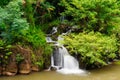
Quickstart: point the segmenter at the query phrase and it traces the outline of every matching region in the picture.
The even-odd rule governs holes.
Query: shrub
[[[2,66],[4,64],[8,64],[9,58],[12,53],[10,49],[12,48],[12,46],[8,44],[7,43],[6,45],[4,41],[0,39],[0,66]]]
[[[34,49],[37,48],[44,47],[46,43],[45,38],[45,36],[43,32],[38,28],[29,28],[28,31],[27,35],[25,35],[23,39],[25,41],[22,43],[26,43],[27,45],[31,45]]]
[[[53,5],[50,5],[52,4],[47,1],[41,1],[39,2],[35,5],[40,5],[38,6],[37,6],[35,15],[36,23],[37,24],[43,24],[47,23],[53,19],[54,12],[53,14],[53,12],[55,8]]]
[[[11,1],[13,0],[2,0],[4,1],[0,1],[0,6],[3,7],[6,5]]]
[[[21,10],[22,0],[16,0],[18,1],[14,1],[10,2],[7,6],[4,7],[6,8],[0,8],[0,15],[1,13],[0,18],[0,30],[3,30],[1,31],[0,32],[1,33],[0,36],[8,43],[13,43],[17,42],[21,40],[23,36],[25,36],[29,27],[28,23],[27,23],[26,19],[22,18],[23,12],[21,12]]]
[[[71,34],[68,36],[64,36],[64,42],[63,42],[66,46],[68,49],[70,53],[71,54],[75,54],[79,55],[79,59],[81,59],[81,63],[85,64],[88,68],[89,65],[91,67],[92,66],[96,67],[94,66],[98,67],[106,65],[109,61],[110,59],[112,60],[116,57],[116,53],[115,53],[117,50],[117,41],[114,35],[113,36],[109,36],[103,35],[102,34],[97,32],[98,33],[91,32],[89,33],[81,33],[77,35],[75,34]]]
[[[76,24],[79,24],[81,29],[90,31],[94,30],[95,31],[99,31],[105,33],[110,33],[110,32],[116,25],[114,24],[119,24],[120,16],[119,17],[120,11],[120,4],[119,6],[120,1],[118,0],[61,0],[61,1],[60,5],[64,7],[65,7],[65,8],[64,12],[60,13],[63,15],[67,17],[69,17],[67,18]]]

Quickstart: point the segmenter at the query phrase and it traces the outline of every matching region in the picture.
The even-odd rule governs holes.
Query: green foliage
[[[61,0],[61,1],[60,5],[64,7],[65,7],[65,11],[61,13],[63,14],[61,15],[63,15],[69,18],[70,17],[71,22],[74,22],[75,24],[79,24],[81,29],[91,31],[91,30],[98,31],[105,33],[110,33],[111,31],[116,25],[113,24],[119,24],[120,17],[119,13],[120,15],[120,4],[119,6],[120,1],[118,0]]]
[[[44,63],[41,57],[41,60],[35,63],[37,65],[41,68],[43,68],[43,65]]]
[[[120,55],[120,26],[119,24],[113,23],[115,24],[112,24],[116,26],[114,27],[113,28],[110,32],[112,32],[109,34],[115,34],[117,39],[118,45],[118,52],[116,53],[119,53],[117,56],[118,58]],[[118,21],[119,21],[119,20],[118,19]]]
[[[50,58],[52,51],[52,46],[48,44],[44,44],[46,45],[41,49],[45,51],[37,53],[32,53],[31,58],[32,63],[35,65],[37,65],[41,68],[43,68],[46,63],[48,64],[46,65],[50,64]],[[38,50],[38,49],[37,48],[37,50]]]
[[[48,61],[50,56],[51,56],[51,55],[53,51],[53,46],[49,44],[46,44],[45,48],[44,46],[44,53],[42,54],[44,62]]]
[[[98,33],[91,32],[89,33],[81,33],[77,35],[75,34],[70,34],[69,36],[65,36],[64,39],[64,44],[66,45],[68,46],[66,46],[71,54],[75,54],[79,55],[79,59],[80,58],[82,63],[88,66],[98,66],[96,67],[102,66],[107,64],[107,63],[110,59],[114,59],[116,57],[116,53],[114,53],[118,50],[117,45],[117,41],[115,36],[113,35],[114,36],[109,36],[103,35],[97,32]]]
[[[54,27],[58,27],[60,24],[60,20],[58,19],[54,19],[56,20],[53,20],[50,22],[43,24],[39,26],[42,31],[46,33],[49,33],[52,28]]]
[[[34,10],[32,6],[32,1],[34,0],[30,1],[32,0],[25,0],[25,4],[23,5],[23,9],[25,13],[24,14],[27,19],[27,20],[29,23],[31,27],[35,27],[34,12]]]
[[[13,0],[0,0],[0,6],[3,7],[9,3],[9,2]]]
[[[45,37],[41,30],[36,28],[33,25],[30,25],[34,27],[32,27],[30,29],[28,22],[27,24],[27,20],[24,18],[22,18],[23,14],[22,10],[21,12],[22,8],[21,10],[22,6],[22,2],[21,1],[23,0],[16,0],[18,1],[13,1],[8,4],[4,9],[2,8],[0,8],[0,24],[1,22],[0,27],[1,32],[0,32],[3,39],[8,43],[16,43],[21,42],[25,44],[33,46],[35,48],[39,48],[37,47],[44,46],[45,44]]]
[[[43,68],[44,60],[42,56],[37,57],[39,56],[34,54],[36,53],[32,53],[31,60],[33,65],[37,65],[41,68]]]
[[[24,60],[24,58],[19,52],[16,56],[16,60],[18,64],[19,63],[23,60]]]
[[[53,12],[55,8],[53,5],[50,5],[52,4],[46,1],[42,1],[36,4],[37,5],[39,6],[36,6],[35,16],[36,22],[36,24],[44,24],[52,20],[52,18],[54,14]]]
[[[89,66],[93,65],[98,67],[101,66],[106,65],[107,63],[110,59],[114,59],[116,56],[116,51],[120,51],[117,47],[118,46],[117,42],[117,38],[119,43],[120,35],[120,1],[118,0],[55,0],[25,0],[25,3],[22,3],[23,0],[2,0],[4,1],[0,1],[0,62],[8,64],[7,63],[9,56],[13,53],[9,50],[12,46],[8,44],[14,44],[18,43],[29,46],[32,46],[33,51],[32,58],[32,62],[36,65],[40,65],[38,66],[43,67],[44,63],[47,61],[50,56],[52,52],[52,46],[46,43],[45,38],[45,34],[41,31],[49,32],[49,29],[52,29],[53,26],[59,26],[62,31],[61,32],[63,31],[62,27],[77,25],[79,29],[80,30],[84,32],[85,31],[93,31],[97,32],[98,31],[106,34],[110,34],[110,36],[103,35],[99,33],[90,32],[90,33],[71,34],[67,36],[65,36],[65,40],[64,43],[68,49],[71,54],[77,54],[82,63],[83,63],[88,66]],[[22,61],[24,59],[19,53],[16,55],[16,59],[18,63]],[[66,18],[62,24],[61,24],[59,19],[60,15],[59,13]],[[41,53],[37,53],[37,49],[42,49]],[[57,35],[60,33],[58,29],[58,33]]]
[[[0,34],[4,40],[8,43],[13,43],[17,42],[22,39],[23,36],[25,36],[29,27],[28,23],[27,23],[26,19],[22,18],[23,12],[21,12],[21,7],[22,3],[21,1],[23,0],[19,0],[17,1],[13,1],[8,4],[4,9],[2,8],[0,8],[0,15],[1,13],[0,18],[0,30],[2,30],[0,33],[2,34]]]
[[[35,29],[30,28],[28,31],[27,35],[24,37],[24,41],[26,41],[23,43],[28,43],[29,46],[30,44],[33,48],[37,48],[42,47],[46,44],[45,37],[44,33],[38,28],[33,28]]]
[[[7,64],[9,60],[9,57],[12,53],[10,49],[12,48],[12,46],[5,43],[4,41],[0,39],[0,63],[5,64]]]

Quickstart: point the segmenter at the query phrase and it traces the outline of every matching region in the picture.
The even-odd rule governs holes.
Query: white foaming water
[[[49,43],[56,43],[56,41],[54,41],[50,38],[52,37],[46,37],[46,42]]]
[[[79,74],[84,73],[84,71],[80,69],[79,70],[79,65],[77,60],[72,56],[70,55],[65,47],[63,47],[63,52],[65,53],[61,53],[65,55],[63,56],[64,58],[64,67],[61,69],[57,70],[57,72],[64,74]]]
[[[78,69],[66,69],[64,68],[56,71],[63,74],[84,74],[85,72],[85,71]]]
[[[52,37],[46,37],[46,42],[52,42],[54,41],[50,38]]]
[[[63,58],[64,59],[60,59],[64,61],[60,61],[64,63],[62,63],[62,69],[57,69],[57,72],[64,74],[81,74],[86,72],[80,69],[79,68],[79,64],[77,60],[72,56],[68,53],[67,49],[63,46],[61,46],[63,47],[59,49],[59,53],[62,54]]]

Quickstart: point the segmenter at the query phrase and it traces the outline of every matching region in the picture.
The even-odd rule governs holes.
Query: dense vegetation
[[[108,62],[112,61],[119,58],[120,52],[119,48],[120,38],[120,1],[118,0],[2,0],[4,1],[0,1],[0,65],[7,65],[9,62],[9,56],[10,56],[14,54],[17,62],[19,65],[26,57],[20,51],[24,49],[28,51],[28,53],[30,49],[30,54],[31,54],[30,58],[33,65],[38,65],[42,68],[46,68],[50,62],[46,63],[50,58],[49,58],[52,52],[52,48],[51,45],[47,44],[45,40],[46,34],[50,33],[52,27],[58,27],[58,33],[54,35],[53,34],[53,38],[57,38],[57,36],[64,32],[71,30],[71,33],[67,34],[64,38],[63,44],[67,47],[69,51],[73,56],[77,55],[77,57],[80,63],[84,65],[84,67],[90,68],[101,67],[108,64]],[[7,66],[2,66],[5,67]]]
[[[65,38],[64,43],[72,55],[77,55],[77,58],[81,61],[79,62],[84,64],[84,67],[90,68],[99,67],[106,65],[112,60],[116,58],[117,56],[116,57],[116,52],[118,48],[117,47],[117,41],[115,36],[113,35],[109,36],[103,35],[102,34],[97,32],[98,33],[91,32],[87,34],[86,33],[72,34],[71,34],[68,36],[64,36]]]
[[[32,54],[31,57],[28,58],[32,59],[29,61],[32,62],[33,65],[38,65],[39,67],[43,67],[44,61],[48,58],[43,58],[43,56],[39,57],[41,55],[48,56],[50,55],[52,50],[48,44],[47,46],[45,39],[45,35],[40,29],[40,28],[35,27],[34,23],[32,23],[27,19],[29,18],[25,16],[26,12],[24,9],[23,5],[22,0],[14,0],[10,2],[9,3],[9,4],[5,6],[3,7],[5,8],[0,7],[0,52],[1,52],[0,56],[0,60],[1,66],[6,65],[9,63],[10,57],[11,55],[15,55],[17,57],[15,58],[18,64],[23,60],[25,60],[25,57],[21,51],[20,53],[18,49],[18,52],[13,51],[13,49],[17,51],[16,47],[20,46],[19,47],[19,49],[28,49],[28,53],[30,48],[30,54]]]
[[[69,50],[71,54],[77,54],[80,61],[81,62],[84,64],[84,67],[91,68],[91,67],[95,68],[96,67],[100,67],[106,65],[109,61],[113,61],[114,59],[119,57],[119,46],[120,36],[119,38],[120,30],[119,22],[120,18],[120,4],[119,6],[120,1],[118,0],[79,0],[62,0],[60,3],[60,5],[64,7],[64,12],[61,13],[61,15],[65,16],[69,23],[76,26],[75,29],[77,26],[77,31],[73,31],[73,33],[68,35],[69,36],[65,36],[65,39],[64,44],[68,46],[67,47]],[[73,27],[74,29],[74,26]]]
[[[114,27],[118,27],[119,19],[120,21],[119,15],[120,11],[119,10],[120,4],[119,6],[119,1],[117,0],[83,0],[85,1],[81,0],[62,0],[61,3],[61,5],[65,7],[65,11],[61,13],[63,14],[61,15],[63,15],[69,18],[70,16],[70,21],[74,23],[75,24],[77,24],[80,28],[81,29],[87,31],[98,31],[104,33],[110,33],[110,32],[113,28]]]

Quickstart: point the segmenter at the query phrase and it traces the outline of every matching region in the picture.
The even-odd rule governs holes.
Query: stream
[[[49,71],[35,72],[30,73],[32,74],[26,75],[18,75],[9,77],[7,76],[2,76],[1,75],[0,80],[119,80],[120,78],[120,65],[116,64],[113,64],[106,66],[100,69],[89,70],[89,74],[80,75],[76,74],[78,75],[72,74],[62,74],[55,71]]]

